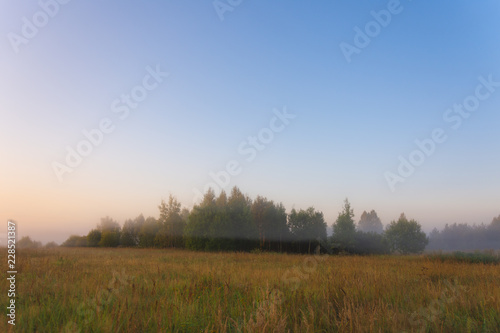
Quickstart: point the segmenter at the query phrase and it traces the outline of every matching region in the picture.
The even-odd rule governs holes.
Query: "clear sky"
[[[157,205],[172,192],[188,209],[194,204],[196,189],[203,190],[214,172],[229,190],[234,184],[253,198],[259,194],[284,204],[287,209],[313,207],[324,212],[328,225],[332,225],[346,196],[351,202],[358,220],[363,210],[375,209],[385,225],[403,213],[419,221],[426,231],[452,223],[488,223],[500,213],[500,1],[449,1],[437,3],[429,1],[227,1],[99,1],[1,1],[0,6],[0,221],[17,220],[20,234],[39,240],[63,242],[70,234],[86,234],[106,214],[121,222],[141,214],[158,217]],[[233,175],[221,173],[228,165]],[[87,130],[94,144],[82,133]]]

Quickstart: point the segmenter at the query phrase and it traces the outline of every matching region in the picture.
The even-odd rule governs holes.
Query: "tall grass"
[[[496,332],[500,326],[500,265],[473,264],[457,261],[442,261],[424,256],[314,256],[238,253],[205,253],[176,250],[132,249],[57,249],[18,250],[17,313],[17,324],[14,330],[8,325],[6,315],[0,322],[0,332],[353,332]],[[7,280],[0,281],[0,290],[5,293],[8,289]],[[1,306],[5,309],[8,300],[3,296]],[[6,259],[1,268],[7,272]]]
[[[467,252],[458,251],[450,253],[445,253],[439,252],[428,254],[427,257],[432,260],[437,260],[442,262],[447,261],[458,262],[471,263],[494,264],[500,264],[500,253],[495,253],[495,251],[485,251]]]

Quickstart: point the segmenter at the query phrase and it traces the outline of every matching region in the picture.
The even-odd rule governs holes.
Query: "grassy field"
[[[345,256],[230,253],[205,253],[174,250],[128,249],[57,249],[17,250],[17,278],[16,327],[8,326],[6,315],[0,322],[0,332],[354,332],[498,332],[500,325],[500,265],[446,261],[420,256],[407,256],[349,257]],[[2,307],[6,313],[8,284],[6,279],[1,279],[0,286],[3,294]],[[7,272],[5,259],[0,268]]]

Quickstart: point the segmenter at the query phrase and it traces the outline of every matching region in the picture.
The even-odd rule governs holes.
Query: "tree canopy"
[[[351,252],[354,250],[356,243],[356,227],[354,221],[354,212],[347,198],[346,198],[341,212],[340,212],[336,221],[333,225],[333,234],[332,238],[333,246],[334,250],[339,251],[344,251]]]
[[[417,221],[407,219],[403,212],[397,221],[392,221],[386,229],[385,234],[388,241],[390,250],[393,252],[397,252],[403,254],[418,253],[422,253],[428,243],[428,239],[425,233],[421,229],[420,223],[419,225]]]
[[[371,232],[379,234],[383,233],[383,225],[380,219],[377,214],[374,210],[370,210],[372,211],[368,213],[365,211],[363,212],[358,223],[357,227],[359,231],[366,232]]]

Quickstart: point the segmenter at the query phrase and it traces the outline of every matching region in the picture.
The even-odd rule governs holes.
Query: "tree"
[[[85,236],[72,235],[64,242],[63,242],[61,246],[66,247],[86,247],[87,245],[87,237]]]
[[[228,201],[226,192],[223,190],[222,190],[218,197],[214,200],[216,206],[219,208],[224,209],[227,207]],[[210,197],[210,193],[206,193],[209,195]],[[207,198],[207,202],[209,201]]]
[[[384,235],[372,232],[364,232],[357,230],[355,236],[355,242],[356,246],[352,251],[353,253],[365,255],[370,254],[386,254],[390,253],[389,245]]]
[[[87,236],[87,243],[89,247],[98,247],[101,240],[101,235],[102,237],[101,231],[100,231],[96,229],[92,229]]]
[[[439,232],[436,228],[431,232],[427,249],[432,250],[459,251],[465,251],[485,249],[496,249],[500,248],[500,229],[495,230],[492,224],[488,226],[483,224],[479,225],[469,225],[465,223],[459,224],[455,223],[451,225],[446,224],[444,229]]]
[[[120,233],[115,231],[103,231],[101,237],[99,244],[99,246],[104,247],[117,247],[120,243]]]
[[[189,216],[190,212],[189,209],[185,208],[182,208],[181,212],[180,216],[181,214],[182,221],[185,223],[183,224],[187,224],[187,223]]]
[[[287,240],[289,235],[289,231],[287,223],[287,215],[285,209],[282,204],[275,205],[273,201],[268,201],[265,197],[258,196],[252,203],[251,211],[253,220],[258,232],[259,244],[260,249],[275,250],[281,250],[282,241]]]
[[[59,246],[56,242],[52,241],[50,242],[48,242],[45,246],[45,248],[49,249],[50,248],[54,248]]]
[[[352,209],[347,197],[344,202],[343,210],[340,212],[336,221],[333,225],[333,233],[332,238],[333,248],[337,251],[341,251],[354,252],[356,244],[356,229],[354,221],[354,213]]]
[[[251,200],[247,197],[236,187],[234,187],[228,199],[224,191],[216,198],[212,189],[209,189],[205,194],[202,202],[194,207],[189,216],[187,225],[185,229],[185,236],[186,246],[191,249],[197,250],[218,251],[251,250],[257,245],[257,230],[253,222],[251,212]]]
[[[301,252],[305,250],[309,253],[317,247],[321,240],[326,240],[326,223],[324,220],[323,213],[315,210],[312,206],[305,210],[301,210],[297,212],[294,208],[288,216],[288,225],[294,241],[295,241],[298,246],[298,251]]]
[[[226,212],[228,219],[228,233],[227,235],[231,241],[227,243],[229,246],[228,250],[252,250],[258,245],[258,232],[256,227],[252,218],[251,209],[252,203],[250,198],[242,193],[239,188],[235,186],[232,188],[231,193],[227,201],[227,208]]]
[[[138,235],[139,240],[137,245],[140,247],[155,247],[155,239],[156,235],[160,228],[160,224],[156,219],[152,217],[148,217],[142,225]]]
[[[139,234],[143,225],[145,221],[145,217],[141,214],[133,220],[129,219],[125,221],[122,230],[120,240],[120,245],[127,247],[133,247],[139,245]]]
[[[274,204],[270,214],[271,216],[270,220],[271,222],[268,228],[267,234],[268,234],[269,245],[268,250],[283,251],[283,243],[288,241],[291,237],[290,231],[288,225],[288,215],[284,206],[281,202],[278,204]],[[324,237],[326,240],[326,223],[323,223],[324,227],[324,234],[322,226],[317,227],[321,229],[318,233],[320,234],[320,238]],[[323,217],[322,212],[320,217]]]
[[[107,216],[101,219],[100,224],[97,225],[97,229],[101,234],[101,238],[99,242],[99,246],[108,247],[114,247],[118,246],[120,242],[120,238],[121,228],[118,222]]]
[[[168,204],[163,201],[163,199],[158,207],[160,211],[159,224],[160,222],[161,227],[155,240],[157,246],[162,247],[184,247],[184,242],[183,237],[184,229],[186,224],[181,215],[181,204],[170,194]]]
[[[211,206],[215,204],[216,198],[214,190],[211,188],[209,188],[205,194],[203,199],[200,205],[200,207],[207,207]],[[221,195],[224,194],[225,197],[225,192],[223,191],[222,190]]]
[[[403,254],[422,253],[429,241],[425,233],[421,230],[421,226],[417,221],[413,220],[408,221],[403,212],[397,221],[392,221],[385,231],[385,236],[388,242],[391,252],[397,252]]]
[[[17,242],[17,247],[20,248],[38,248],[42,247],[42,243],[38,241],[34,241],[28,236],[24,236],[18,241]]]
[[[358,223],[358,230],[365,232],[373,232],[379,234],[383,233],[383,224],[382,224],[380,219],[377,215],[377,213],[373,210],[369,213],[368,214],[365,210],[362,214]]]
[[[489,227],[492,230],[500,230],[500,215],[497,217],[493,218],[493,219]]]
[[[500,215],[497,217],[493,218],[492,222],[491,223],[488,227],[486,231],[486,237],[483,237],[483,246],[486,246],[491,249],[499,249],[500,247]]]
[[[115,232],[120,232],[121,228],[118,222],[117,222],[108,216],[101,218],[100,224],[97,225],[97,230],[101,231],[102,232],[106,231]]]
[[[124,223],[120,237],[120,245],[124,246],[125,247],[132,247],[137,246],[138,242],[138,231],[136,232],[134,221],[130,219],[129,219],[124,222]]]
[[[198,205],[194,206],[188,218],[188,222],[184,232],[186,247],[193,250],[210,250],[210,239],[216,237],[215,233],[214,222],[220,218],[219,210],[225,209],[226,204],[219,208],[216,203],[215,195],[211,187],[204,195],[202,202]]]

